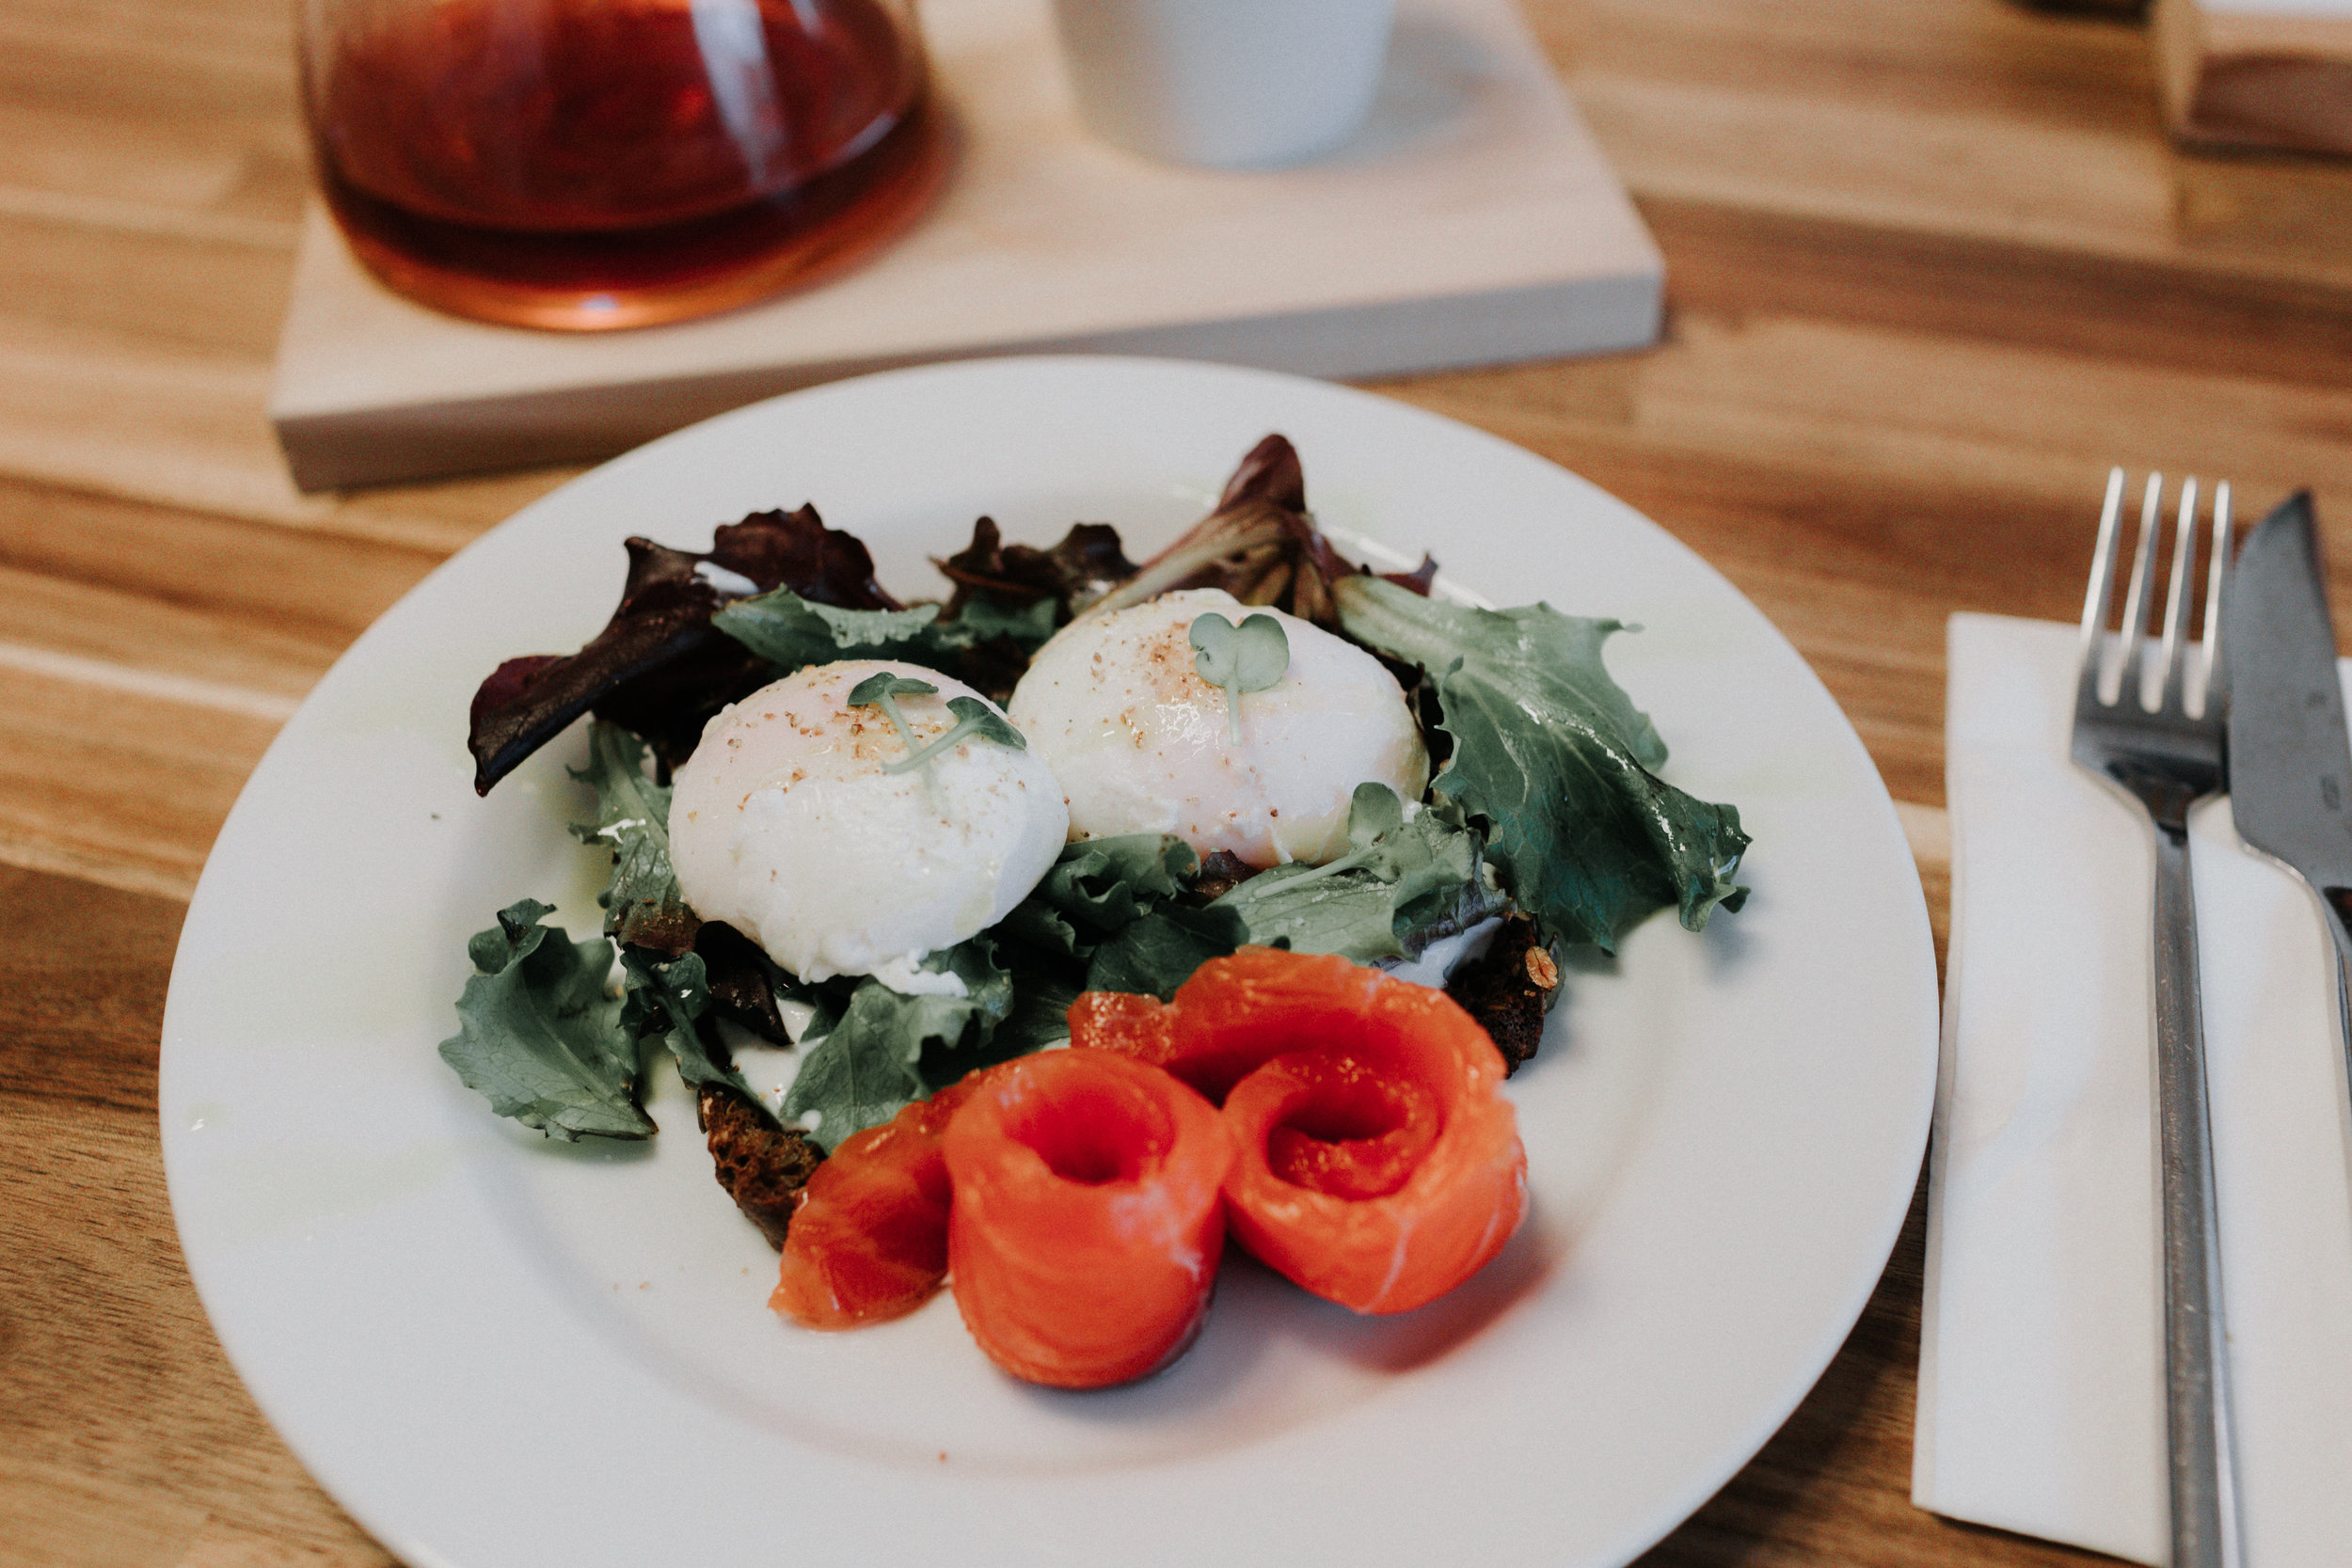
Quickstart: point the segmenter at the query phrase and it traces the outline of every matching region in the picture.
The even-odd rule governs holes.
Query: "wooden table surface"
[[[446,554],[567,476],[556,471],[322,498],[291,489],[262,411],[306,184],[285,0],[0,0],[0,1561],[90,1567],[385,1560],[291,1458],[227,1367],[187,1281],[166,1202],[154,1121],[158,1021],[182,912],[217,826],[277,726],[352,638]],[[1641,356],[1413,378],[1382,389],[1518,441],[1620,494],[1722,567],[1793,640],[1850,713],[1905,812],[1941,936],[1947,886],[1942,798],[1943,622],[1957,609],[2073,617],[2097,490],[2110,462],[2233,478],[2247,509],[2313,485],[2340,569],[2352,562],[2352,165],[2185,160],[2161,140],[2144,32],[1981,0],[1532,0],[1530,10],[1667,255],[1671,310],[1664,345]],[[1644,1561],[1660,1565],[2058,1564],[2089,1555],[1934,1519],[1907,1501],[1922,1245],[1916,1208],[1881,1286],[1823,1382],[1751,1465]]]

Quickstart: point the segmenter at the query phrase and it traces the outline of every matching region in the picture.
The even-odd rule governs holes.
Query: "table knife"
[[[2346,1014],[2347,974],[2352,972],[2352,758],[2313,507],[2308,490],[2285,500],[2252,530],[2239,554],[2223,610],[2222,644],[2229,686],[2228,774],[2233,821],[2244,842],[2295,870],[2320,897],[2338,957],[2339,1010],[2352,1052],[2352,1014]]]

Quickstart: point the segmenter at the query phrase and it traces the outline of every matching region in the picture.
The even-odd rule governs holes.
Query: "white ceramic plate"
[[[1263,372],[1151,361],[1036,358],[922,369],[839,384],[733,412],[612,462],[531,506],[434,573],[354,644],[276,740],[222,831],[185,924],[163,1031],[163,1148],[187,1261],[229,1354],[271,1419],[327,1490],[392,1552],[419,1565],[812,1562],[1620,1564],[1675,1526],[1756,1450],[1827,1365],[1882,1271],[1915,1181],[1932,1092],[1936,985],[1921,892],[1886,794],[1851,728],[1799,657],[1729,584],[1654,525],[1572,474],[1486,435],[1373,395]],[[517,895],[548,899],[576,935],[596,927],[596,861],[563,831],[581,804],[558,745],[478,800],[463,739],[470,691],[506,656],[577,647],[611,612],[630,532],[701,548],[713,524],[805,499],[872,545],[882,581],[915,595],[984,511],[1013,539],[1050,543],[1074,519],[1116,520],[1139,556],[1201,514],[1236,460],[1269,430],[1296,441],[1321,519],[1408,554],[1434,549],[1453,579],[1491,597],[1640,622],[1609,659],[1675,751],[1666,776],[1703,798],[1736,801],[1753,835],[1750,906],[1694,938],[1662,916],[1635,931],[1618,961],[1581,963],[1541,1054],[1513,1080],[1535,1191],[1531,1222],[1485,1275],[1420,1313],[1361,1322],[1234,1259],[1203,1340],[1168,1374],[1120,1392],[1053,1394],[1006,1381],[969,1344],[946,1298],[898,1324],[831,1338],[784,1327],[764,1307],[774,1257],[711,1181],[688,1098],[672,1078],[650,1105],[665,1131],[648,1146],[556,1145],[494,1117],[438,1061],[471,934]]]

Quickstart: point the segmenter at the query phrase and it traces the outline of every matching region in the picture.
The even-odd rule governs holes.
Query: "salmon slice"
[[[1295,1053],[1277,1057],[1242,1082],[1250,1091],[1250,1102],[1271,1096],[1274,1106],[1265,1140],[1267,1168],[1286,1182],[1347,1200],[1385,1196],[1405,1185],[1436,1141],[1443,1121],[1438,1096],[1418,1082],[1370,1069],[1352,1056],[1327,1053]]]
[[[1500,1250],[1526,1214],[1525,1156],[1512,1106],[1499,1092],[1505,1066],[1486,1033],[1445,994],[1340,959],[1248,947],[1203,965],[1167,1005],[1143,997],[1089,993],[1070,1010],[1074,1043],[1120,1052],[1165,1069],[1219,1104],[1237,1148],[1225,1186],[1232,1233],[1257,1258],[1304,1288],[1361,1313],[1395,1313],[1425,1304],[1470,1277]]]
[[[981,1072],[902,1109],[891,1122],[850,1134],[818,1167],[798,1196],[787,1231],[771,1307],[809,1328],[830,1331],[854,1328],[901,1316],[923,1305],[944,1283],[948,1262],[947,1228],[951,1189],[940,1138],[958,1108],[977,1090]]]
[[[993,1070],[955,1116],[943,1142],[952,1189],[947,1244],[955,1299],[973,1338],[998,1367],[1026,1381],[1074,1389],[1108,1386],[1146,1375],[1180,1354],[1199,1331],[1214,1284],[1225,1230],[1221,1187],[1234,1152],[1217,1110],[1174,1077],[1124,1054],[1073,1048],[1022,1058]]]

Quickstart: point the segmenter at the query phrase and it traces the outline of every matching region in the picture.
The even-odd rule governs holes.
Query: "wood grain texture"
[[[0,1167],[0,1560],[49,1568],[199,1568],[199,1564],[378,1563],[389,1560],[317,1490],[269,1429],[220,1354],[188,1281],[169,1216],[155,1134],[155,1048],[167,966],[183,911],[176,900],[115,892],[73,879],[0,867],[0,901],[12,912],[0,940],[0,1133],[12,1154]]]
[[[1721,568],[1788,634],[1847,709],[1901,804],[1941,939],[1948,893],[1942,780],[1943,620],[1959,609],[2072,618],[2107,464],[2232,478],[2249,507],[2311,483],[2328,528],[2337,616],[2352,610],[2352,169],[2319,163],[2185,158],[2165,138],[2144,30],[1979,0],[1537,0],[1526,8],[1668,257],[1668,338],[1639,357],[1416,377],[1380,389],[1517,440],[1623,495]],[[182,906],[224,812],[284,715],[363,626],[434,564],[565,472],[306,498],[288,483],[262,410],[306,186],[282,0],[0,0],[0,1564],[374,1564],[385,1559],[301,1473],[226,1367],[180,1264],[158,1165],[152,1102],[160,1003]],[[2090,1563],[2089,1555],[1935,1521],[1907,1502],[1921,1244],[1915,1217],[1866,1313],[1820,1386],[1750,1466],[1647,1560],[1662,1568]]]

